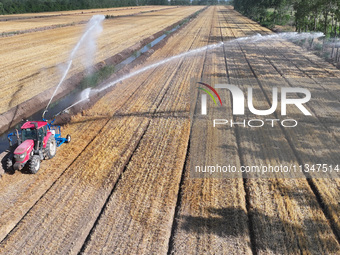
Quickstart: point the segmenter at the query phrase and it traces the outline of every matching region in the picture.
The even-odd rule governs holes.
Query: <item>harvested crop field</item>
[[[40,171],[33,176],[19,172],[3,175],[0,182],[0,254],[340,254],[340,181],[338,172],[320,173],[312,170],[294,173],[289,178],[278,173],[251,179],[243,172],[234,173],[232,177],[220,173],[198,176],[192,171],[193,164],[246,166],[255,165],[315,165],[319,164],[340,165],[339,131],[340,117],[340,70],[282,37],[268,40],[232,40],[259,34],[263,37],[273,33],[225,6],[210,6],[167,38],[137,65],[131,65],[129,73],[179,54],[175,59],[145,70],[116,84],[88,109],[74,116],[62,130],[63,134],[72,134],[72,142],[59,148],[55,158],[42,162]],[[58,77],[42,74],[39,70],[48,66],[56,72],[57,65],[67,60],[67,48],[71,49],[83,30],[85,24],[1,38],[8,61],[2,62],[1,113],[56,85]],[[208,100],[208,115],[201,116],[200,95],[195,81],[202,81],[212,85],[226,83],[236,85],[243,91],[252,86],[255,109],[270,109],[273,87],[303,87],[311,91],[312,99],[304,105],[313,116],[303,116],[297,107],[288,106],[286,117],[276,112],[264,117],[268,119],[298,119],[299,125],[293,129],[278,125],[265,125],[260,128],[243,127],[242,125],[213,127],[211,120],[223,118],[240,122],[239,117],[232,117],[232,96],[227,90],[218,90],[224,105],[223,111]],[[174,8],[158,9],[150,13],[105,20],[103,32],[98,41],[97,63],[202,9],[202,7],[180,7]],[[29,52],[25,45],[36,40],[35,50]],[[80,64],[75,64],[70,74],[79,72]],[[255,119],[254,115],[246,110],[245,119]],[[191,54],[181,54],[196,49],[201,49]],[[106,83],[115,81],[114,74]],[[19,48],[13,54],[13,45]],[[20,79],[27,81],[20,86]],[[39,81],[42,87],[34,86]]]
[[[152,12],[160,10],[175,8],[177,7],[161,6],[145,6],[141,7],[127,7],[107,9],[78,10],[72,11],[56,12],[52,12],[33,14],[5,15],[0,15],[0,33],[2,33],[2,36],[8,36],[21,33],[28,32],[32,29],[36,29],[36,30],[50,26],[58,26],[75,25],[78,23],[85,22],[94,15],[109,15],[113,17],[131,16],[137,14]]]
[[[25,102],[39,95],[36,99],[41,102],[50,98],[54,90],[48,90],[55,87],[61,77],[60,72],[64,69],[67,64],[69,53],[78,41],[86,26],[83,22],[74,25],[65,27],[55,27],[42,31],[33,31],[29,33],[20,34],[13,36],[0,38],[0,42],[2,50],[2,59],[0,67],[3,70],[0,76],[1,83],[0,106],[0,114],[5,116],[1,120],[15,117],[21,109],[20,105]],[[126,49],[135,50],[142,46],[143,40],[153,37],[160,32],[164,32],[170,27],[176,24],[204,7],[185,7],[181,8],[171,7],[155,8],[154,12],[150,12],[150,7],[144,7],[145,13],[138,12],[131,16],[109,19],[105,20],[103,28],[105,32],[99,38],[97,49],[97,53],[93,62],[105,65],[109,57],[119,55]],[[69,74],[69,78],[85,71],[84,60],[87,56],[85,51],[79,53],[73,61],[73,67]],[[79,19],[88,21],[92,15],[98,14],[103,15],[102,11],[97,13],[87,14],[87,18],[83,17],[79,14],[74,15],[66,18],[77,20]],[[59,24],[56,20],[51,22],[49,18],[43,19],[37,17],[34,21],[42,26],[47,26],[46,21]],[[65,20],[64,16],[59,16],[54,18],[61,21]],[[112,11],[112,15],[119,15],[120,11]],[[12,111],[11,117],[4,114],[9,111]],[[25,24],[25,20],[16,21]],[[133,8],[130,14],[136,12]],[[126,14],[126,10],[122,10],[123,13]],[[31,18],[28,22],[33,22]]]

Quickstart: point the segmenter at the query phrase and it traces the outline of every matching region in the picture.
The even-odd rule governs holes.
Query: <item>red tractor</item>
[[[45,120],[43,121],[27,121],[21,128],[21,133],[17,129],[15,133],[9,133],[8,138],[11,149],[7,159],[7,170],[22,170],[26,164],[28,166],[27,170],[34,175],[40,169],[40,162],[45,159],[52,159],[56,154],[57,147],[64,143],[68,143],[72,140],[69,134],[64,138],[61,137],[60,126],[52,125],[53,121],[49,123]],[[17,136],[17,143],[12,146],[12,137]]]

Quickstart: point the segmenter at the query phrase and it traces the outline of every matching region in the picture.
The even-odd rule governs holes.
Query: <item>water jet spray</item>
[[[313,39],[325,36],[323,33],[308,33],[286,32],[288,33],[283,33],[267,35],[264,36],[260,34],[257,34],[253,36],[237,38],[226,42],[221,42],[214,44],[209,45],[188,51],[168,58],[155,63],[149,65],[143,68],[137,70],[118,79],[113,81],[102,87],[97,89],[89,89],[83,90],[85,96],[64,110],[68,110],[77,105],[90,99],[91,96],[102,92],[127,79],[135,76],[142,73],[159,66],[186,56],[197,54],[206,50],[208,50],[221,47],[225,45],[231,45],[235,43],[241,44],[258,43],[265,41],[276,40],[282,39],[285,40],[300,40],[309,38]]]
[[[61,86],[68,74],[72,65],[73,59],[74,61],[75,56],[79,49],[86,41],[87,39],[89,47],[93,48],[93,41],[96,37],[102,30],[102,22],[105,18],[105,16],[103,15],[94,15],[90,20],[87,25],[87,27],[85,31],[71,52],[69,59],[67,63],[67,66],[63,74],[61,79],[56,87],[53,94],[48,103],[42,115],[43,119],[54,97],[60,86]],[[93,53],[93,50],[89,52]]]

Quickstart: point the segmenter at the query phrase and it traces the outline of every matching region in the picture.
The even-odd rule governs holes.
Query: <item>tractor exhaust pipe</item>
[[[39,144],[40,146],[39,141],[38,126],[39,125],[35,122],[30,122],[34,125],[36,134],[36,139],[37,143],[36,141],[36,146],[35,150],[38,151],[39,149]]]

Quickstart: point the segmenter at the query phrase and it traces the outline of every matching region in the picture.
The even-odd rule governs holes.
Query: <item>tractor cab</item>
[[[23,142],[27,140],[33,140],[35,145],[36,150],[43,147],[44,138],[47,136],[47,124],[49,123],[42,121],[34,122],[30,121],[32,122],[26,122],[21,128],[21,142]]]

